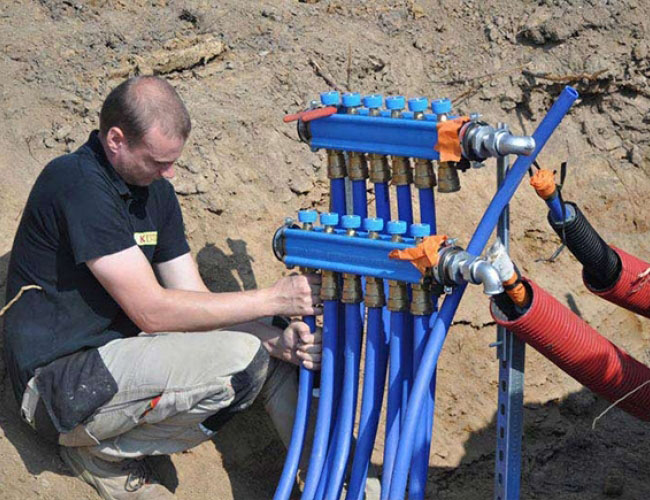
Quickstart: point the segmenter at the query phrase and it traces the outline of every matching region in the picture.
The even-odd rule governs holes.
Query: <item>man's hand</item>
[[[308,325],[301,321],[294,321],[289,325],[277,337],[268,339],[265,343],[268,351],[273,356],[297,365],[301,365],[310,370],[319,370],[321,365],[321,358],[322,344],[321,329],[317,328],[316,332],[311,333]]]
[[[316,274],[306,274],[302,275],[294,274],[278,280],[269,290],[277,310],[276,314],[290,316],[321,315],[322,311],[320,295],[321,277]]]

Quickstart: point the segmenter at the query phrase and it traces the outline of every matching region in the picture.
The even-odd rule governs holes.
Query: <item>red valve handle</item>
[[[302,120],[303,122],[307,122],[312,120],[329,116],[337,112],[337,108],[332,106],[320,108],[304,111],[298,113],[286,115],[283,119],[283,122],[286,123],[292,122],[298,120]]]

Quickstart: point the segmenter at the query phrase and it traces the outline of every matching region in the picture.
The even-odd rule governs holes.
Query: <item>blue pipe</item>
[[[326,300],[323,304],[323,345],[321,369],[321,378],[320,393],[317,417],[311,454],[302,497],[303,500],[313,500],[325,461],[331,426],[334,402],[334,379],[338,337],[338,301]]]
[[[330,179],[330,194],[331,212],[339,214],[339,223],[337,227],[341,228],[341,217],[347,213],[346,208],[345,179],[343,178],[336,178],[334,179]]]
[[[368,467],[376,435],[382,404],[386,374],[388,355],[388,340],[385,334],[385,329],[382,316],[382,308],[368,308],[366,351],[364,374],[364,383],[358,437],[356,449],[353,461],[346,500],[363,500]]]
[[[382,182],[380,183],[375,183],[375,195],[376,217],[384,220],[385,222],[391,220],[390,209],[390,201],[389,188],[387,183]],[[386,229],[386,224],[384,224],[384,233]]]
[[[397,185],[398,215],[398,219],[406,222],[408,228],[413,222],[413,215],[411,193],[410,184],[404,185]]]
[[[436,234],[436,216],[434,198],[434,192],[432,188],[427,188],[423,189],[419,189],[420,213],[422,223],[430,224],[431,229],[431,234]]]
[[[425,493],[428,469],[432,421],[432,412],[433,406],[428,399],[425,405],[425,412],[422,412],[416,434],[409,484],[409,500],[423,500]],[[413,317],[414,323],[413,333],[414,341],[414,366],[417,367],[420,363],[425,346],[430,326],[431,314],[425,315],[417,315]],[[431,397],[431,390],[429,394]]]
[[[388,498],[389,487],[391,482],[391,476],[400,438],[403,382],[402,363],[402,355],[405,320],[406,312],[392,311],[390,319],[390,348],[386,423],[381,492],[381,500]]]
[[[367,205],[367,198],[366,183],[365,178],[361,180],[356,180],[352,181],[353,197],[353,213],[360,216],[362,221],[368,216]]]
[[[545,201],[550,211],[552,218],[554,222],[564,222],[570,215],[569,211],[567,211],[561,201],[560,197],[556,191],[550,198]]]
[[[297,471],[303,447],[305,435],[308,423],[311,403],[314,377],[314,372],[301,366],[300,369],[298,398],[291,439],[282,474],[274,495],[273,500],[288,500],[291,494],[295,481]],[[309,327],[312,333],[316,331],[316,324],[314,316],[307,316],[302,319]]]
[[[406,418],[399,445],[390,487],[390,500],[403,499],[413,450],[415,430],[430,381],[440,353],[445,336],[467,285],[463,284],[457,287],[452,294],[445,298],[426,346],[411,393]],[[565,88],[538,127],[533,135],[537,147],[530,156],[519,156],[486,210],[467,248],[468,253],[479,256],[498,222],[499,216],[514,194],[522,179],[538,154],[577,98],[579,93],[570,87]]]
[[[344,383],[341,397],[340,426],[339,431],[336,437],[334,458],[330,472],[325,498],[329,500],[338,500],[340,496],[351,446],[355,416],[358,391],[359,363],[360,359],[362,328],[362,321],[358,304],[345,304],[345,314],[346,326],[344,367]]]

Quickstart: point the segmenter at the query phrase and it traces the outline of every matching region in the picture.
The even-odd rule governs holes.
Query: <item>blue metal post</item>
[[[518,500],[520,492],[521,462],[521,444],[523,428],[523,403],[525,356],[525,343],[501,326],[497,326],[497,339],[499,367],[498,401],[497,412],[497,436],[494,500]],[[509,204],[503,210],[498,222],[497,234],[508,252],[509,248]],[[507,157],[497,157],[497,188],[501,186],[507,174],[509,165]],[[498,124],[500,128],[506,124]]]

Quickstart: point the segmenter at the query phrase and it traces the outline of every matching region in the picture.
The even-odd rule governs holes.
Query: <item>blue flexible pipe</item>
[[[401,422],[403,379],[402,354],[405,323],[405,312],[392,311],[390,317],[390,329],[388,391],[387,399],[386,422],[381,492],[381,499],[385,500],[388,496],[391,477],[399,442]]]
[[[362,221],[368,217],[367,202],[366,179],[356,180],[352,181],[353,197],[353,213],[360,216]]]
[[[346,327],[344,367],[344,384],[341,397],[340,426],[339,431],[335,438],[335,453],[326,490],[325,499],[330,500],[338,500],[340,496],[353,437],[353,431],[356,409],[356,404],[358,392],[358,383],[362,330],[362,322],[358,304],[345,304]]]
[[[357,444],[353,462],[346,500],[363,500],[368,467],[376,435],[382,404],[386,374],[388,355],[388,345],[382,315],[382,308],[368,308],[366,351],[363,392]]]
[[[433,406],[428,399],[425,404],[425,412],[421,412],[420,421],[416,432],[409,484],[409,500],[420,500],[424,499],[428,470],[430,443],[430,438],[432,423],[432,412]],[[419,365],[423,354],[430,326],[431,314],[425,315],[416,315],[413,317],[414,323],[413,333],[414,341],[414,368]]]
[[[379,183],[375,183],[375,197],[376,217],[383,219],[385,223],[391,219],[390,211],[390,191],[387,183],[383,182]],[[386,230],[386,224],[384,224],[384,233]]]
[[[331,211],[339,214],[339,224],[337,227],[342,227],[341,224],[342,216],[347,213],[346,208],[345,179],[343,178],[330,179],[330,193]]]
[[[407,223],[407,227],[411,228],[410,227],[413,222],[413,215],[411,193],[410,184],[404,185],[397,185],[398,216],[399,220],[405,221]]]
[[[411,393],[404,427],[400,441],[390,484],[390,500],[403,500],[413,450],[415,431],[418,421],[418,417],[426,397],[426,393],[448,329],[462,297],[466,284],[457,287],[452,294],[446,297],[435,322],[424,352]],[[481,253],[497,223],[499,216],[514,194],[522,179],[538,154],[577,98],[579,93],[570,87],[565,88],[538,127],[533,135],[536,147],[531,156],[519,156],[506,176],[503,183],[486,210],[467,248],[468,254],[477,255]]]
[[[436,216],[434,200],[434,192],[432,188],[426,188],[424,189],[419,189],[420,213],[422,223],[429,224],[431,228],[431,234],[436,234]]]
[[[288,500],[291,494],[295,481],[297,471],[304,443],[305,435],[308,423],[311,403],[314,377],[314,372],[301,366],[300,369],[298,398],[291,439],[286,458],[282,474],[274,495],[273,500]],[[316,329],[315,316],[307,316],[302,319],[309,327],[312,334]]]
[[[557,196],[557,192],[555,195],[545,201],[551,213],[552,221],[559,222],[564,222],[565,216],[568,214],[563,205],[558,194]]]
[[[323,304],[323,345],[321,369],[321,378],[320,393],[317,417],[311,454],[302,497],[303,500],[313,500],[325,461],[329,439],[334,405],[334,379],[338,337],[338,301],[326,300]]]

